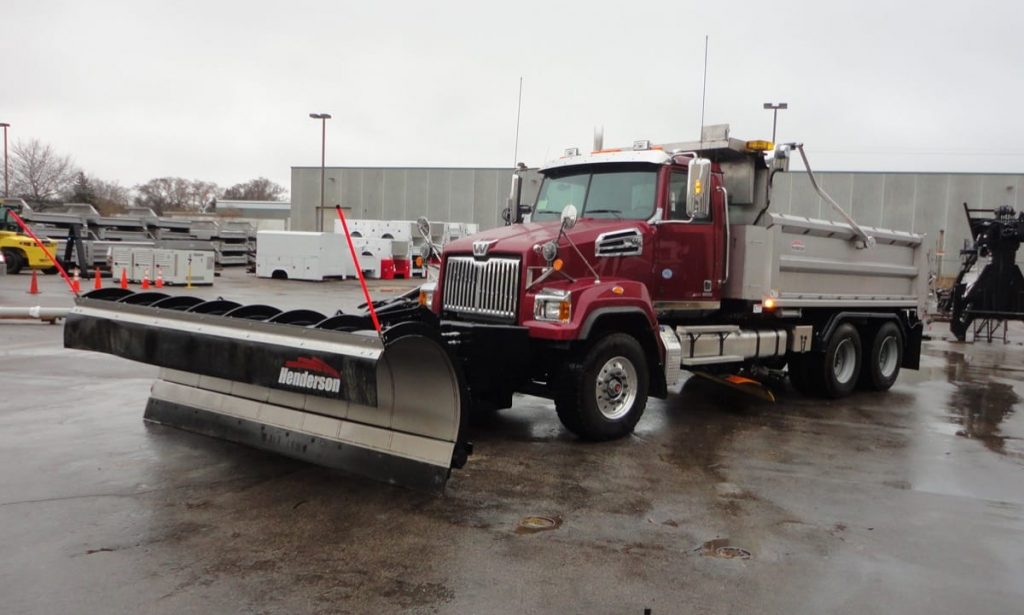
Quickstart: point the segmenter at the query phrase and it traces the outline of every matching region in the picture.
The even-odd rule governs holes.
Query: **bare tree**
[[[190,187],[187,208],[201,211],[205,211],[215,200],[221,194],[221,189],[216,183],[197,180],[190,181]]]
[[[70,189],[75,179],[76,169],[70,156],[58,154],[50,145],[42,143],[37,139],[15,141],[11,150],[11,193],[35,202],[56,200]]]
[[[286,192],[284,187],[264,177],[260,177],[249,181],[233,185],[224,192],[223,198],[233,200],[276,201],[280,200]]]
[[[136,205],[150,208],[158,214],[162,214],[166,211],[183,208],[186,191],[184,185],[186,181],[180,178],[162,177],[164,178],[154,178],[143,184],[135,186],[136,195],[134,199]]]
[[[95,199],[94,204],[100,212],[106,215],[124,211],[128,208],[131,203],[130,193],[128,188],[122,186],[116,181],[107,181],[94,177],[89,178]]]
[[[144,184],[136,186],[135,205],[150,208],[160,214],[173,210],[193,210],[200,211],[207,207],[220,193],[220,189],[215,183],[198,180],[189,180],[182,178],[165,177],[153,179]]]

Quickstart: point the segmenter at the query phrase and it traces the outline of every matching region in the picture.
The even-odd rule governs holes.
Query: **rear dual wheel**
[[[900,331],[895,323],[886,322],[873,332],[868,345],[864,345],[857,329],[851,323],[842,323],[832,334],[824,351],[796,355],[789,361],[789,372],[791,384],[800,393],[809,396],[820,396],[834,399],[847,396],[856,388],[877,391],[885,391],[892,387],[898,376],[902,360],[903,341]]]
[[[560,390],[556,396],[555,405],[560,420],[568,430],[585,440],[601,441],[619,438],[632,433],[646,406],[649,387],[649,373],[644,349],[634,337],[621,333],[610,333],[575,354],[561,377]]]
[[[855,327],[848,323],[842,323],[831,335],[823,352],[812,352],[794,356],[790,363],[790,380],[796,390],[805,395],[838,398],[851,394],[857,384],[861,368],[861,338]]]
[[[863,364],[858,388],[875,391],[885,391],[892,387],[898,377],[902,361],[902,351],[903,347],[902,336],[898,327],[893,322],[886,322],[875,332],[870,346],[864,349]]]

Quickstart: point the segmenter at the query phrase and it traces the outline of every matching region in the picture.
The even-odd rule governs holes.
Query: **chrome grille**
[[[442,310],[454,313],[483,316],[515,321],[518,295],[520,263],[517,259],[496,257],[480,260],[466,256],[453,256],[448,258],[442,282],[443,286]]]

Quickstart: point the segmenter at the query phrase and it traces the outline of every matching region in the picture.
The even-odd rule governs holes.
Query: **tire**
[[[973,321],[973,316],[967,315],[973,308],[973,304],[970,303],[965,305],[959,313],[955,310],[950,321],[950,331],[955,336],[958,341],[962,342],[966,341],[967,333]]]
[[[582,439],[594,441],[603,441],[621,438],[632,433],[646,406],[649,388],[649,374],[646,354],[638,341],[628,334],[611,333],[590,344],[572,358],[562,376],[562,386],[555,400],[556,410],[564,427]]]
[[[59,273],[59,269],[55,266],[51,266],[42,270],[45,275],[55,275]],[[62,260],[58,258],[58,263],[68,271],[68,264]]]
[[[24,266],[25,262],[20,253],[14,250],[6,249],[2,251],[6,262],[7,274],[18,274]]]
[[[821,394],[808,372],[809,366],[813,364],[813,361],[818,360],[813,353],[803,353],[794,355],[788,362],[788,373],[790,382],[794,389],[800,394],[806,397],[815,397]]]
[[[853,392],[858,382],[862,363],[862,346],[860,336],[855,327],[848,323],[843,323],[836,328],[828,340],[824,352],[813,353],[804,358],[809,386],[815,389],[815,393],[823,397],[837,399],[848,395]]]
[[[863,355],[859,387],[865,390],[878,391],[885,391],[892,387],[898,377],[902,360],[903,344],[901,332],[896,324],[891,322],[885,322],[873,335],[870,346],[865,347]]]

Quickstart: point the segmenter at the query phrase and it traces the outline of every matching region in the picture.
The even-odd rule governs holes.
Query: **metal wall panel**
[[[428,215],[428,192],[430,171],[426,169],[410,169],[406,171],[404,191],[405,199],[405,217],[408,219],[414,219],[422,215]]]
[[[820,198],[814,190],[806,175],[788,174],[790,192],[787,198],[780,198],[773,193],[773,201],[785,201],[788,205],[786,213],[806,217],[821,218]]]
[[[361,191],[360,193],[363,204],[362,209],[364,218],[372,217],[367,212],[376,212],[377,215],[382,215],[386,201],[384,199],[384,193],[382,185],[384,177],[382,169],[363,169],[359,171],[361,178]]]
[[[371,217],[374,207],[374,203],[362,195],[362,172],[357,169],[342,169],[340,173],[334,173],[330,174],[331,179],[338,178],[335,182],[339,183],[332,192],[340,196],[333,203],[328,201],[325,205],[341,204],[346,207],[351,207],[352,216]]]
[[[847,175],[837,175],[827,175],[821,178],[821,184],[824,190],[842,207],[848,212],[852,209],[853,199],[854,177]],[[843,221],[830,205],[815,194],[815,199],[819,208],[819,217],[826,220],[839,222]]]
[[[860,224],[868,226],[883,227],[881,215],[883,210],[886,174],[858,174],[853,177],[853,193],[851,201],[852,217]]]
[[[917,175],[911,174],[887,174],[885,178],[883,198],[881,202],[880,223],[884,220],[884,227],[900,230],[910,230],[913,225],[915,196],[916,192]]]
[[[959,268],[959,251],[969,233],[962,203],[967,202],[971,207],[990,208],[1006,204],[1020,209],[1024,204],[1019,195],[1024,189],[1024,174],[858,173],[818,172],[820,182],[839,204],[844,207],[860,224],[927,234],[925,244],[931,252],[935,251],[940,230],[945,231],[942,275],[951,275]],[[833,220],[839,219],[817,195],[802,171],[778,174],[773,183],[772,211]]]
[[[450,182],[450,188],[449,221],[472,221],[474,217],[474,171],[469,169],[456,169],[451,171]]]
[[[909,230],[926,236],[925,242],[929,249],[935,250],[939,236],[939,231],[946,228],[946,220],[948,205],[949,176],[937,174],[921,174],[916,176],[916,188],[913,209],[913,225]],[[890,210],[895,209],[890,205]]]
[[[407,220],[405,201],[405,177],[406,171],[402,169],[368,169],[364,172],[373,171],[381,175],[382,181],[383,214],[381,219],[394,220]]]
[[[436,169],[427,174],[426,190],[427,204],[426,210],[422,215],[426,215],[429,220],[451,221],[450,212],[450,185],[451,169]]]
[[[501,209],[504,205],[504,197],[500,206],[494,200],[494,196],[497,192],[498,181],[496,173],[482,170],[474,173],[474,217],[472,221],[480,224],[481,229],[492,228],[500,224],[499,219],[495,216],[493,211],[488,211],[486,207],[482,207],[482,203],[491,203],[494,209]],[[511,172],[506,172],[507,182],[500,182],[507,192],[511,182]]]
[[[945,255],[942,266],[944,275],[955,271],[959,264],[959,249],[968,233],[961,203],[966,201],[973,207],[994,207],[1005,203],[1020,209],[1024,202],[1019,196],[1024,189],[1024,174],[941,174],[820,172],[821,184],[857,221],[865,225],[924,233],[929,250],[935,249],[939,231],[945,229]],[[327,167],[325,199],[328,206],[340,203],[351,208],[353,216],[388,219],[413,219],[422,214],[436,221],[474,222],[484,229],[502,225],[501,213],[507,204],[512,170],[489,168],[349,168]],[[803,172],[780,173],[774,178],[771,211],[828,220],[839,218],[816,193]],[[296,167],[292,169],[290,227],[295,230],[315,229],[315,208],[319,203],[319,167]],[[539,186],[538,175],[534,172],[524,181],[523,202],[533,203]]]

